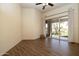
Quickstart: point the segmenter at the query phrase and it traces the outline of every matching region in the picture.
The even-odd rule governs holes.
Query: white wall
[[[72,38],[74,39],[71,40],[69,39],[70,42],[74,42],[79,43],[79,36],[78,38],[79,30],[78,26],[79,28],[78,24],[79,20],[78,19],[78,11],[79,13],[78,8],[78,4],[72,4],[68,5],[58,8],[55,9],[47,12],[43,14],[44,18],[44,20],[47,19],[49,19],[60,16],[60,15],[53,16],[51,17],[47,17],[46,19],[46,16],[55,14],[60,13],[64,11],[68,11],[70,9],[74,9],[74,15],[70,17],[73,17],[74,19],[70,22],[73,22],[72,26],[73,24],[73,37]],[[63,13],[62,15],[64,15]],[[45,26],[44,24],[43,26]],[[66,12],[66,14],[67,14],[67,13]],[[44,29],[45,31],[45,28]],[[45,32],[44,33],[45,35]]]
[[[19,42],[21,41],[21,9],[19,5],[17,4],[0,4],[0,55],[2,55],[3,54],[14,46]]]
[[[42,33],[42,21],[41,14],[42,16],[41,12],[38,11],[32,8],[23,8],[22,11],[22,19],[23,19],[22,23],[23,27],[22,25],[23,30],[22,28],[23,36],[22,34],[23,38],[23,39],[28,40],[36,39],[39,38]]]

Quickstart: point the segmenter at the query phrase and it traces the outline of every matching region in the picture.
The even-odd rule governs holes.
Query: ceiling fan
[[[44,10],[47,5],[48,7],[48,5],[52,7],[53,6],[55,5],[51,3],[36,3],[36,5],[38,5],[42,4],[43,6],[42,10],[43,9]]]

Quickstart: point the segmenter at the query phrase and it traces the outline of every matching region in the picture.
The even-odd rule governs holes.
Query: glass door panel
[[[60,39],[63,40],[67,40],[68,38],[68,21],[60,21],[60,32],[59,36],[60,34]]]
[[[52,38],[57,39],[59,39],[59,22],[54,22],[56,23],[52,23]]]

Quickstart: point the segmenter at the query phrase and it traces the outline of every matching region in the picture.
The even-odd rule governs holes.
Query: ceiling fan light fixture
[[[48,3],[42,3],[43,6],[48,5]]]
[[[48,3],[45,4],[48,5]]]
[[[55,6],[51,3],[36,3],[36,5],[38,5],[42,4],[43,6],[42,10],[43,9],[44,10],[46,6],[52,6],[50,7]]]
[[[43,4],[43,6],[47,4],[43,3],[42,6]]]

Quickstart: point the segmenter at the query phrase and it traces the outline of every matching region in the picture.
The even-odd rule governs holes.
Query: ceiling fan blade
[[[39,5],[43,3],[41,3],[36,3],[36,5]]]
[[[44,11],[45,7],[44,5],[42,9],[43,9]]]
[[[51,3],[47,3],[49,4],[48,5],[53,6],[55,5]]]

